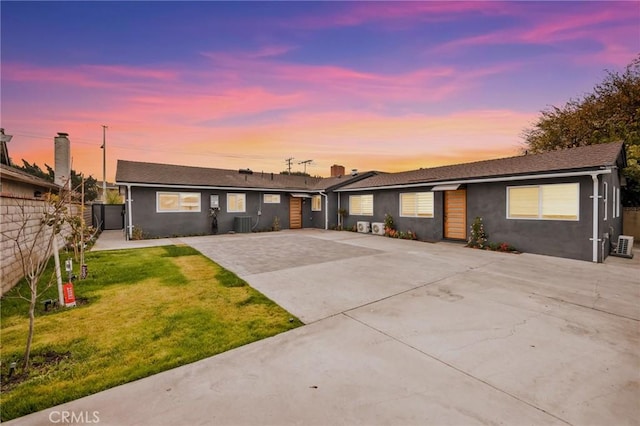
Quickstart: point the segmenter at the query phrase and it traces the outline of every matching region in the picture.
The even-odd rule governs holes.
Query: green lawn
[[[14,298],[16,288],[2,298],[1,323],[1,372],[4,380],[0,397],[2,421],[15,418],[194,361],[300,326],[300,321],[240,279],[188,246],[167,246],[143,249],[91,252],[85,255],[90,277],[74,283],[76,298],[86,298],[87,302],[76,307],[44,312],[43,303],[38,303],[32,357],[34,364],[28,378],[17,385],[6,380],[10,362],[17,361],[19,366],[23,354],[28,325],[27,302]],[[42,366],[36,365],[46,354],[59,354],[59,362]],[[54,285],[43,298],[57,298],[57,289]],[[50,277],[51,269],[44,276]]]

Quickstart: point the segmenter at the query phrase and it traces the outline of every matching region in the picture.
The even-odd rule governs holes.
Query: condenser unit
[[[634,241],[634,237],[630,236],[620,235],[618,238],[618,243],[611,255],[629,258],[632,258],[633,256],[632,250]]]
[[[371,231],[373,234],[380,235],[384,235],[384,223],[377,222],[373,222],[371,226]]]
[[[358,221],[357,224],[357,231],[361,233],[369,233],[370,231],[370,222],[362,221]]]

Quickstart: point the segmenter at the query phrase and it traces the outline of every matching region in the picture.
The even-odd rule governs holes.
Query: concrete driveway
[[[265,425],[404,424],[451,425],[490,424],[521,425],[560,424],[585,425],[640,425],[640,254],[633,260],[610,258],[604,265],[528,254],[517,255],[473,250],[451,243],[432,244],[344,232],[304,230],[257,234],[185,238],[181,239],[237,274],[304,321],[308,325],[229,352],[9,422],[18,425],[54,424],[61,412],[95,414],[103,425]]]

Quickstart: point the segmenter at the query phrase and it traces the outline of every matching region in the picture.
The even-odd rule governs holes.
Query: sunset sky
[[[293,171],[304,170],[299,162],[313,159],[306,172],[326,177],[332,164],[363,170],[395,171],[515,155],[523,148],[522,131],[533,123],[541,110],[583,95],[604,79],[606,70],[622,72],[640,51],[640,2],[137,2],[0,2],[1,24],[1,125],[13,138],[8,147],[13,163],[32,162],[53,165],[53,138],[58,131],[70,133],[74,169],[102,180],[102,125],[107,125],[107,179],[113,182],[117,159],[272,172],[286,170],[285,158],[293,157]]]

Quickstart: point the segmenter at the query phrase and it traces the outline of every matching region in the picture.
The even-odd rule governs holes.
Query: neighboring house
[[[35,199],[41,199],[47,192],[58,192],[59,186],[51,182],[29,174],[17,168],[4,164],[0,164],[0,193],[3,197],[7,197]]]
[[[19,169],[0,163],[0,253],[2,260],[0,264],[0,296],[10,289],[24,276],[20,254],[17,250],[14,239],[18,238],[25,241],[36,238],[41,227],[40,222],[42,212],[46,209],[47,203],[45,195],[50,192],[56,193],[60,190],[57,184],[28,174]],[[38,253],[44,255],[48,253]]]
[[[270,229],[276,216],[282,229],[313,228],[327,229],[338,224],[338,210],[344,207],[348,211],[344,226],[349,229],[361,222],[375,223],[378,230],[387,213],[393,216],[398,229],[415,231],[419,239],[428,241],[455,240],[466,241],[474,218],[480,216],[491,241],[511,244],[521,251],[600,262],[609,254],[610,244],[622,231],[620,187],[625,184],[620,172],[626,164],[623,143],[611,143],[529,155],[396,173],[367,173],[344,175],[344,169],[334,165],[331,178],[316,178],[252,172],[248,170],[226,170],[118,160],[116,182],[126,189],[126,221],[129,238],[136,226],[148,237],[236,232]],[[216,207],[217,230],[212,229],[211,207]]]
[[[494,242],[506,242],[525,252],[600,262],[609,255],[610,245],[622,232],[620,188],[625,183],[620,171],[627,165],[623,143],[610,143],[522,156],[388,174],[381,174],[335,189],[340,195],[340,205],[349,207],[348,227],[360,221],[382,222],[386,213],[393,215],[398,229],[415,231],[419,239],[432,241],[447,240],[467,240],[473,219],[480,216],[490,240]]]
[[[117,184],[125,189],[125,224],[128,236],[132,238],[134,227],[139,228],[146,237],[164,237],[178,235],[196,235],[272,229],[276,220],[281,229],[316,228],[326,229],[337,222],[337,194],[330,200],[330,194],[338,187],[371,176],[372,172],[344,176],[344,168],[336,169],[339,174],[327,179],[301,176],[254,172],[247,169],[230,170],[118,160],[116,178]],[[217,228],[213,229],[214,215]]]

